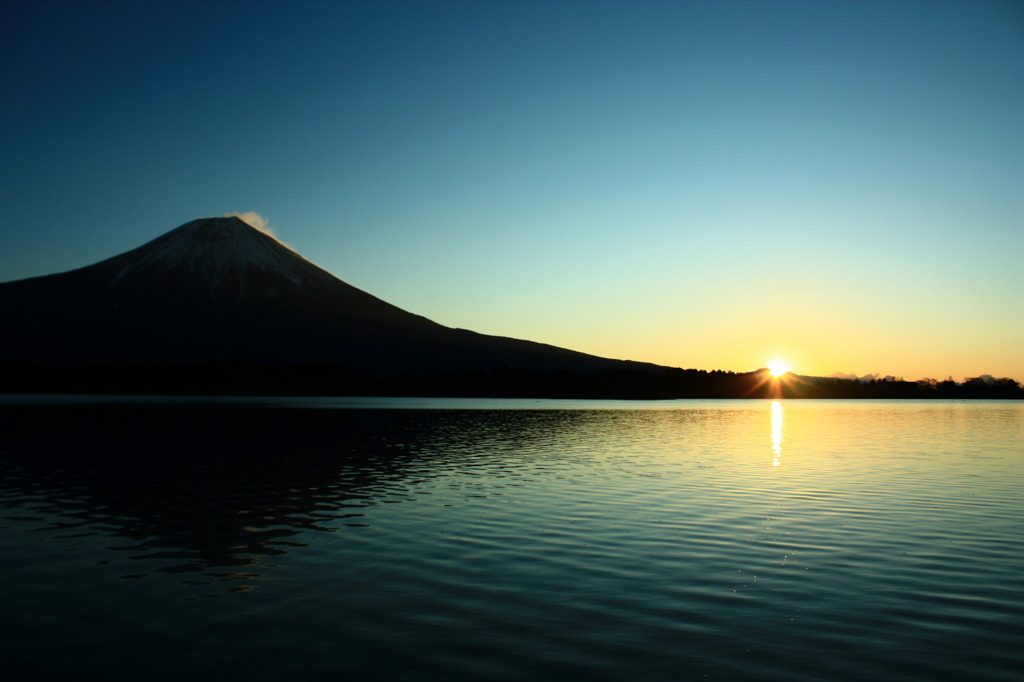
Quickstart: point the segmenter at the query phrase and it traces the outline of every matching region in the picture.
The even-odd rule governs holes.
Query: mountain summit
[[[480,376],[533,377],[561,373],[595,375],[611,371],[646,372],[663,369],[653,365],[601,358],[544,344],[453,329],[401,309],[349,285],[235,216],[191,221],[135,249],[86,267],[63,273],[0,284],[0,312],[6,329],[0,339],[0,364],[32,386],[34,376],[80,376],[83,390],[141,387],[147,390],[164,390],[169,382],[181,390],[256,391],[273,375],[286,385],[297,372],[321,391],[375,390],[378,385],[433,386]]]
[[[186,270],[196,272],[208,278],[219,279],[231,273],[237,274],[249,268],[276,272],[297,283],[301,282],[303,265],[312,265],[286,248],[281,243],[237,217],[222,217],[201,219],[187,223],[140,247],[114,259],[122,269],[122,275],[149,269]]]
[[[237,217],[202,218],[185,224],[133,250],[68,275],[94,270],[103,275],[108,296],[121,301],[139,299],[146,304],[176,305],[188,307],[182,314],[196,318],[208,315],[232,317],[244,309],[255,315],[317,309],[329,317],[346,314],[393,319],[407,313],[349,285],[307,260],[277,240]]]

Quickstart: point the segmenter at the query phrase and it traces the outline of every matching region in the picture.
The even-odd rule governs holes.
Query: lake
[[[0,398],[0,645],[7,679],[403,679],[1020,680],[1024,662],[1024,404],[1011,402],[693,401],[631,402],[542,400],[33,398]]]

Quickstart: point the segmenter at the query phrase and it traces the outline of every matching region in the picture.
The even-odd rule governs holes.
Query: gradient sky
[[[878,373],[917,378],[991,374],[1024,380],[1024,6],[1014,2],[420,2],[402,3],[278,2],[31,2],[0,7],[0,281],[70,269],[122,252],[196,217],[257,210],[300,253],[352,284],[446,325],[552,343],[596,354],[688,367],[749,370],[781,355],[801,374]]]

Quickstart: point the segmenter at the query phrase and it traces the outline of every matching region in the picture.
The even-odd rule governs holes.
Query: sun
[[[791,368],[789,364],[783,360],[777,358],[770,361],[767,366],[769,371],[772,376],[777,378],[789,372]]]

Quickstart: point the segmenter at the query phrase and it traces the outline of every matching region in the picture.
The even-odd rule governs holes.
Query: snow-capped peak
[[[309,265],[303,258],[279,241],[236,217],[216,217],[196,220],[185,224],[126,254],[120,264],[118,277],[153,268],[183,268],[217,281],[230,271],[244,270],[252,268],[279,273],[298,285],[302,284],[302,271]]]

